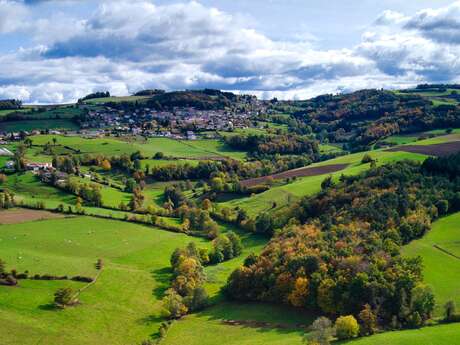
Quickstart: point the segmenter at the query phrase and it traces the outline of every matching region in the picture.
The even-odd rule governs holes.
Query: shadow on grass
[[[153,277],[157,283],[152,293],[157,299],[161,299],[164,295],[165,291],[170,287],[171,281],[172,271],[170,267],[165,267],[160,269],[154,270],[151,272]]]
[[[286,334],[294,332],[304,332],[309,324],[310,325],[316,316],[305,311],[298,309],[289,307],[270,304],[254,303],[238,303],[224,302],[209,307],[198,313],[197,316],[204,317],[209,321],[217,321],[229,327],[235,326],[255,329],[261,332],[266,332],[275,330],[279,333]]]
[[[38,308],[41,310],[50,311],[59,311],[63,309],[58,307],[53,303],[47,303],[49,304],[44,304],[39,306]]]

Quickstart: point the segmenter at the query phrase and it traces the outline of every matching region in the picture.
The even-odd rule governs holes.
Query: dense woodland
[[[238,269],[230,276],[226,290],[228,296],[235,299],[280,302],[319,311],[323,315],[337,316],[350,314],[358,317],[364,308],[370,308],[381,327],[418,327],[430,318],[434,305],[434,298],[429,288],[423,284],[422,265],[420,259],[403,259],[400,255],[400,246],[422,236],[430,230],[431,222],[443,214],[460,210],[460,155],[446,159],[429,159],[422,165],[410,162],[401,162],[372,169],[360,176],[342,178],[340,184],[334,185],[330,179],[324,180],[322,191],[316,196],[304,198],[285,212],[273,215],[263,221],[268,222],[267,231],[282,227],[282,231],[278,231],[259,257],[249,256],[244,266]]]
[[[311,157],[312,160],[317,159],[319,154],[317,141],[305,136],[293,135],[233,135],[225,138],[225,142],[232,148],[259,154],[305,154]]]
[[[319,133],[321,138],[334,142],[346,143],[346,147],[353,150],[362,149],[374,143],[379,139],[398,133],[410,133],[439,128],[459,127],[460,123],[460,109],[454,105],[442,105],[434,106],[432,102],[421,96],[414,94],[395,93],[391,91],[370,89],[372,90],[361,90],[350,94],[330,95],[324,95],[305,101],[293,102],[297,109],[291,113],[299,122],[309,126],[315,133]],[[300,132],[304,131],[300,127]]]
[[[0,110],[13,110],[20,109],[22,106],[22,102],[19,100],[12,99],[8,99],[6,100],[0,100]]]

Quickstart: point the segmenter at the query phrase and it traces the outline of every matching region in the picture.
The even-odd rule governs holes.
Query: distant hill
[[[20,109],[22,106],[22,102],[19,100],[11,99],[7,99],[5,100],[0,100],[0,110],[11,110]]]
[[[296,102],[297,110],[292,114],[301,122],[307,124],[317,133],[322,132],[332,142],[347,142],[353,146],[365,146],[374,143],[381,138],[398,133],[411,133],[438,128],[460,127],[460,108],[456,103],[448,104],[438,104],[434,101],[417,93],[391,91],[370,89],[357,91],[349,94],[337,95],[322,95],[306,101]]]

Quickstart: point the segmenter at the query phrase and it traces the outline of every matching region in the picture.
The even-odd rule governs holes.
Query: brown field
[[[387,150],[392,152],[399,151],[403,151],[407,152],[416,153],[441,157],[442,156],[447,156],[455,153],[460,152],[460,141],[452,141],[454,142],[449,142],[437,144],[427,145],[408,145],[395,147]]]
[[[321,175],[336,172],[342,170],[348,166],[348,164],[335,164],[331,165],[327,165],[318,167],[306,167],[290,170],[283,172],[271,175],[255,178],[249,179],[239,182],[244,186],[248,187],[256,185],[261,184],[271,179],[282,179],[296,177],[304,177]]]
[[[10,224],[21,223],[31,221],[42,220],[56,218],[61,218],[65,216],[58,214],[46,211],[39,210],[23,209],[11,209],[9,210],[4,210],[0,211],[0,224]]]

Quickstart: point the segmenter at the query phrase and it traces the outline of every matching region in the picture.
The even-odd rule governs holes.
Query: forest
[[[270,226],[284,229],[276,232],[269,244],[259,256],[248,258],[243,266],[234,271],[227,282],[226,294],[233,299],[248,301],[282,302],[291,305],[318,311],[322,314],[334,317],[351,314],[357,317],[366,308],[370,308],[381,328],[399,328],[418,327],[431,317],[434,306],[434,295],[423,282],[421,261],[417,258],[407,259],[400,257],[400,247],[420,237],[430,230],[431,223],[442,215],[460,210],[460,182],[457,177],[460,170],[460,154],[446,159],[429,158],[424,164],[404,161],[373,168],[358,176],[350,177],[342,176],[341,181],[335,184],[327,177],[322,185],[322,191],[316,196],[306,197],[281,214],[273,214]]]

